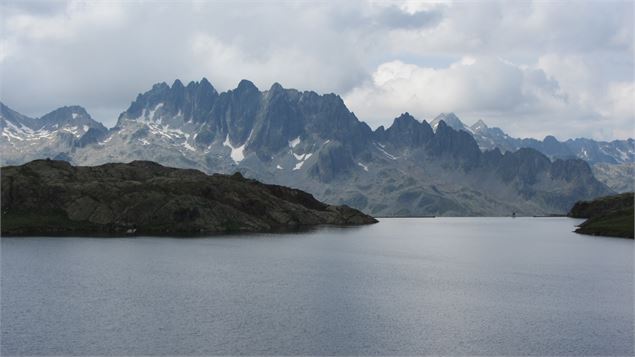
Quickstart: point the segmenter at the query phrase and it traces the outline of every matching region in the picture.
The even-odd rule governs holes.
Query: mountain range
[[[584,160],[590,164],[596,177],[617,192],[633,191],[635,172],[635,141],[631,139],[606,142],[583,138],[570,139],[563,142],[557,140],[554,136],[548,135],[542,140],[530,138],[513,138],[497,127],[488,127],[481,119],[471,126],[467,126],[453,113],[447,114],[443,113],[436,117],[431,123],[434,128],[440,120],[444,120],[447,124],[457,130],[462,130],[471,134],[477,142],[481,150],[491,150],[497,148],[502,151],[513,151],[523,148],[530,148],[540,151],[551,159],[561,158],[559,159],[578,158]]]
[[[2,104],[0,121],[2,164],[19,164],[38,158],[62,159],[77,165],[95,165],[111,162],[150,160],[169,166],[198,169],[208,173],[231,173],[237,171],[248,177],[265,182],[295,187],[313,193],[318,199],[334,204],[345,204],[377,216],[444,215],[537,215],[566,213],[574,202],[632,188],[632,166],[635,161],[635,144],[632,139],[607,142],[579,139],[561,142],[550,136],[543,140],[511,138],[498,128],[489,128],[482,120],[468,128],[455,114],[441,114],[429,123],[404,112],[391,125],[373,130],[350,111],[339,96],[284,88],[278,82],[263,92],[248,80],[241,81],[235,89],[219,93],[207,79],[185,85],[177,79],[172,85],[159,83],[137,97],[119,117],[116,125],[109,129],[93,119],[83,108],[76,106],[60,108],[38,119],[26,117]]]

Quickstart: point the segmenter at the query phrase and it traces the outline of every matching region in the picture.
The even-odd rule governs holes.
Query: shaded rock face
[[[16,235],[83,234],[190,234],[241,231],[273,231],[325,224],[334,225],[357,225],[375,223],[375,219],[349,207],[328,205],[317,200],[306,192],[281,186],[263,184],[257,181],[244,178],[241,174],[209,176],[197,170],[168,168],[152,162],[138,161],[127,164],[109,164],[93,167],[75,167],[65,161],[37,160],[21,166],[2,167],[2,234]]]
[[[593,165],[592,169],[595,177],[602,182],[618,193],[631,192],[635,191],[635,163],[628,163],[613,165],[615,164],[609,164],[600,163]]]
[[[383,127],[375,132],[378,140],[382,142],[388,142],[397,147],[419,147],[430,140],[434,135],[431,127],[425,122],[420,122],[418,121],[408,113],[405,113],[393,120],[393,124],[384,132]]]

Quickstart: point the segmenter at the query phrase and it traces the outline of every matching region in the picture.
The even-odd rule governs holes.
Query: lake
[[[354,228],[322,228],[299,234],[262,234],[191,238],[1,238],[1,355],[207,355],[211,354],[308,355],[634,355],[633,240],[584,236],[571,232],[581,221],[567,218],[384,218],[376,225]]]

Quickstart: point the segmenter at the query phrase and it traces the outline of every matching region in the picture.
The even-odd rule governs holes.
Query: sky
[[[137,94],[149,90],[154,83],[208,79],[219,92],[235,88],[241,79],[249,79],[264,91],[277,81],[286,88],[340,94],[351,111],[373,128],[389,124],[404,111],[429,122],[441,112],[454,112],[468,125],[482,119],[490,126],[498,126],[513,136],[542,138],[550,133],[561,139],[584,137],[607,140],[635,137],[634,2],[604,1],[503,1],[456,2],[452,1],[282,1],[278,2],[244,1],[211,2],[143,1],[27,1],[3,0],[0,4],[0,100],[16,111],[36,118],[62,105],[83,105],[94,118],[111,127]]]

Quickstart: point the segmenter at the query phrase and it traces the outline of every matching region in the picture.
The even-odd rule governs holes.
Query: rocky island
[[[2,235],[112,235],[135,234],[159,235],[180,234],[203,234],[227,232],[259,232],[287,230],[319,225],[363,225],[377,222],[374,218],[346,206],[335,206],[322,203],[306,192],[281,186],[264,184],[244,177],[239,173],[231,175],[209,175],[196,170],[165,167],[151,161],[134,161],[130,163],[112,163],[99,166],[72,166],[69,162],[52,160],[36,160],[20,166],[6,166],[1,169],[1,185]]]
[[[569,212],[569,216],[575,218],[587,218],[587,220],[580,225],[576,232],[583,234],[609,236],[629,238],[634,238],[634,193],[630,192],[617,195],[607,196],[590,201],[583,201],[577,202]]]

